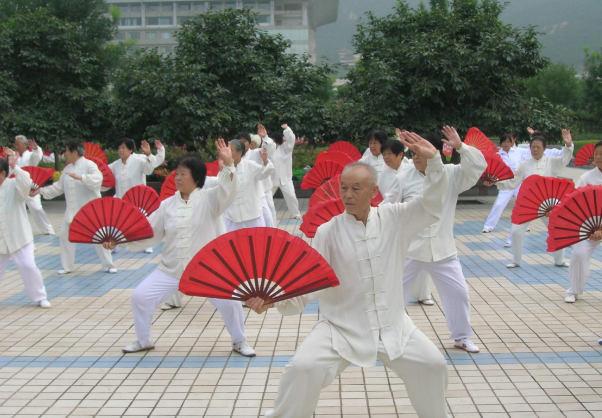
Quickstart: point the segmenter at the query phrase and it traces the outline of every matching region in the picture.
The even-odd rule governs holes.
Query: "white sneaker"
[[[418,302],[421,303],[421,304],[431,306],[429,305],[434,305],[434,301],[431,299],[425,299],[427,300],[422,300]]]
[[[555,264],[556,267],[569,267],[569,263],[565,261],[564,261],[560,264]]]
[[[47,232],[44,234],[50,236],[55,236],[55,232],[52,230]]]
[[[484,228],[482,231],[482,233],[490,233],[491,231],[490,229]]]
[[[151,345],[143,348],[137,340],[136,342],[130,345],[123,348],[122,351],[125,353],[135,353],[135,352],[152,350],[155,348],[154,345]]]
[[[466,338],[464,339],[458,340],[454,342],[454,347],[463,349],[470,353],[477,353],[480,351],[478,347],[470,340]]]
[[[62,269],[57,272],[59,275],[63,275],[71,273],[71,271],[67,271],[63,269]]]
[[[506,243],[504,245],[505,248],[511,247],[512,246],[512,242],[510,241],[506,241]]]
[[[112,267],[110,268],[105,272],[108,272],[110,274],[115,274],[117,273],[117,269],[116,267]]]
[[[167,303],[164,303],[161,307],[160,309],[164,311],[173,309],[177,308],[181,308],[179,306],[175,306]]]
[[[50,302],[46,299],[43,300],[39,302],[39,306],[44,309],[47,309],[51,307],[51,306]]]
[[[577,298],[577,295],[574,295],[570,294],[563,300],[567,303],[575,303]]]
[[[246,341],[237,344],[233,344],[232,346],[234,351],[244,356],[251,357],[257,356],[255,352],[252,348],[247,345]]]
[[[510,263],[505,266],[508,268],[515,268],[520,267],[520,265],[515,263]]]
[[[144,253],[150,254],[154,252],[153,248],[151,247],[146,249],[145,248]]]

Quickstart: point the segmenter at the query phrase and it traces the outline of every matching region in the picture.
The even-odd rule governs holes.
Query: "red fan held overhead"
[[[307,174],[302,178],[301,189],[317,189],[324,183],[337,175],[341,174],[344,167],[339,163],[332,161],[322,161],[316,163]]]
[[[334,217],[339,215],[344,212],[345,209],[341,198],[334,200],[330,200],[326,202],[319,203],[309,209],[307,213],[303,216],[303,220],[299,229],[304,233],[306,237],[310,238],[314,237],[319,226],[329,221]]]
[[[102,150],[99,145],[93,143],[85,142],[84,141],[85,151],[84,156],[88,159],[97,158],[104,162],[106,164],[108,164],[108,159],[106,155]]]
[[[51,169],[48,169],[36,166],[27,166],[20,169],[27,171],[30,175],[32,182],[31,190],[35,190],[41,187],[53,177],[55,170]],[[14,173],[9,177],[14,179]]]
[[[574,164],[576,166],[583,166],[592,164],[593,162],[595,150],[595,144],[588,144],[579,149],[575,157]]]
[[[220,170],[218,160],[216,160],[210,163],[205,163],[207,168],[207,174],[205,175],[213,177],[218,175]]]
[[[497,146],[476,127],[469,128],[469,130],[465,138],[464,143],[467,145],[473,146],[483,152],[489,151],[495,153],[499,152]]]
[[[161,187],[160,194],[160,200],[162,201],[172,196],[177,192],[177,188],[175,184],[175,169],[166,177]]]
[[[153,188],[143,185],[139,185],[132,188],[125,193],[123,197],[123,200],[138,208],[146,217],[150,216],[153,212],[159,208],[161,202],[157,193]]]
[[[555,206],[562,201],[563,197],[575,190],[574,184],[571,180],[533,175],[523,181],[514,207],[512,213],[511,220],[513,224],[522,224],[545,216],[550,213]]]
[[[349,164],[353,163],[354,161],[349,155],[339,151],[322,151],[316,156],[315,164],[322,161],[332,161],[336,162],[340,164],[344,167]]]
[[[336,200],[341,198],[340,193],[340,189],[341,175],[339,174],[326,182],[315,191],[311,196],[309,202],[309,206],[310,208],[320,203],[325,202],[331,200]],[[375,198],[371,201],[371,205],[374,207],[378,206],[383,200],[382,194],[379,192]]]
[[[148,221],[138,208],[124,200],[111,197],[105,197],[93,200],[81,208],[75,216],[69,228],[69,241],[75,243],[100,244],[107,242],[119,244],[152,238],[154,234]]]
[[[549,236],[547,240],[548,246],[547,251],[552,252],[565,248],[569,246],[588,239],[594,232],[602,230],[602,186],[595,186],[590,185],[578,189],[564,197],[562,202],[555,207],[550,216],[548,230],[549,228]]]
[[[116,181],[114,175],[108,165],[101,160],[97,158],[93,157],[86,157],[95,163],[101,172],[103,176],[103,181],[101,187],[107,190],[115,186]]]
[[[514,178],[514,175],[510,167],[508,167],[499,154],[490,152],[485,152],[483,153],[487,163],[487,167],[478,182],[481,183],[485,182],[496,183],[496,182]]]
[[[331,287],[339,286],[339,282],[333,270],[319,253],[300,238],[293,236],[285,231],[273,228],[247,228],[225,234],[206,245],[189,263],[180,280],[179,290],[186,295],[245,301],[254,297],[260,297],[267,303],[273,303]]]
[[[350,156],[354,162],[360,160],[362,156],[358,149],[350,143],[345,141],[337,141],[329,146],[328,151],[335,151],[342,152]]]

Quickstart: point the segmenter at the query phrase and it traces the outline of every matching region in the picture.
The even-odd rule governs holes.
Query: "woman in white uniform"
[[[369,147],[364,154],[360,161],[373,167],[380,177],[380,174],[386,167],[381,151],[382,145],[389,139],[387,133],[381,129],[375,129],[366,136],[366,141]]]

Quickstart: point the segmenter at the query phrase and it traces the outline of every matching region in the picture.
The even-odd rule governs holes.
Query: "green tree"
[[[590,128],[599,131],[602,127],[602,49],[598,52],[593,51],[585,50],[586,56],[584,62],[584,75],[583,79],[585,87],[584,90],[584,97],[586,105],[586,110],[588,114],[584,119],[588,120]]]
[[[497,133],[508,129],[524,131],[528,124],[536,124],[544,119],[564,123],[567,119],[564,108],[545,106],[535,110],[531,106],[538,103],[524,99],[524,80],[536,76],[548,63],[540,54],[541,47],[534,28],[517,29],[502,22],[500,16],[504,7],[496,0],[452,0],[447,8],[441,1],[432,1],[430,10],[424,7],[412,10],[405,1],[398,2],[393,13],[383,18],[368,14],[366,23],[359,25],[354,40],[356,51],[362,54],[361,62],[349,74],[350,83],[344,94],[344,100],[351,103],[351,114],[345,115],[352,129],[346,136],[361,135],[376,126],[383,126],[392,131],[395,126],[421,131],[439,130],[443,124],[452,124],[464,132],[471,126],[479,126],[487,132]],[[557,132],[562,125],[554,125],[551,130]]]
[[[560,105],[573,110],[578,110],[581,106],[583,102],[582,96],[583,90],[581,81],[577,76],[577,72],[575,68],[562,63],[551,64],[535,77],[531,78],[526,81],[527,93],[527,97],[534,97],[542,100],[546,100],[555,105]]]

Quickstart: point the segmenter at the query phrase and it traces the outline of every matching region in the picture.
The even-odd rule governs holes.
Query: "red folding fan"
[[[116,181],[113,173],[106,163],[100,159],[95,157],[85,157],[94,162],[103,175],[103,181],[101,186],[107,190],[115,186]]]
[[[69,241],[75,243],[99,244],[110,242],[117,244],[148,239],[154,236],[153,231],[148,221],[138,208],[124,200],[111,197],[106,197],[93,200],[82,207],[75,216],[69,228]]]
[[[522,224],[547,215],[551,212],[555,205],[561,202],[564,196],[574,191],[575,189],[572,180],[532,175],[523,181],[511,216],[511,220],[513,224]]]
[[[175,169],[166,177],[161,187],[160,194],[160,200],[162,201],[172,196],[177,192],[177,188],[175,182]]]
[[[349,155],[353,161],[357,161],[361,159],[362,156],[358,149],[350,143],[345,141],[337,141],[329,146],[328,151],[335,151],[342,152]]]
[[[310,208],[322,202],[325,202],[329,200],[335,200],[341,198],[340,193],[340,188],[341,176],[340,174],[325,182],[324,184],[314,191],[310,198],[309,203]],[[384,200],[382,194],[379,192],[375,198],[371,201],[371,205],[375,207],[377,206]]]
[[[349,155],[339,151],[322,151],[316,156],[315,164],[322,161],[332,161],[336,162],[340,164],[344,167],[349,164],[353,163],[354,161]]]
[[[137,207],[146,217],[150,216],[153,212],[159,208],[161,202],[157,193],[153,188],[143,185],[139,185],[132,188],[125,193],[123,197],[123,200]]]
[[[337,175],[342,173],[344,167],[339,163],[332,161],[322,161],[315,164],[307,174],[302,178],[301,189],[316,189],[319,187],[325,182]]]
[[[93,143],[85,142],[84,143],[85,147],[85,151],[84,155],[87,159],[96,158],[100,159],[102,161],[106,164],[108,164],[108,159],[106,155],[102,150],[99,145]]]
[[[579,149],[575,157],[574,166],[583,166],[592,164],[593,162],[595,150],[595,144],[588,144]]]
[[[473,146],[483,152],[490,151],[496,153],[499,151],[496,145],[476,127],[469,128],[469,130],[465,138],[464,143],[467,145]]]
[[[310,208],[307,213],[303,216],[303,220],[299,229],[304,233],[306,237],[310,238],[314,237],[319,226],[329,221],[334,217],[339,215],[344,212],[345,209],[341,198],[320,203]]]
[[[499,154],[490,152],[485,152],[483,153],[487,163],[487,167],[478,182],[481,183],[486,181],[492,183],[509,179],[514,178],[514,175],[510,167],[508,167]]]
[[[207,168],[207,176],[211,176],[213,177],[218,175],[220,170],[218,160],[216,160],[210,163],[205,163]]]
[[[55,170],[51,169],[48,169],[36,166],[28,166],[24,167],[21,167],[22,170],[27,171],[30,175],[32,182],[31,190],[35,190],[41,187],[53,177]],[[10,178],[15,178],[14,174],[11,174]]]
[[[555,207],[550,216],[548,230],[549,228],[549,236],[547,240],[548,246],[547,251],[552,252],[565,248],[569,246],[588,239],[593,233],[602,229],[602,186],[597,186],[589,185],[578,189],[564,197],[562,202]]]
[[[185,295],[244,301],[250,298],[259,297],[266,303],[273,303],[331,287],[339,286],[339,282],[333,270],[319,253],[308,245],[305,241],[282,230],[271,228],[248,228],[227,233],[214,240],[201,249],[189,263],[180,280],[179,289]]]

